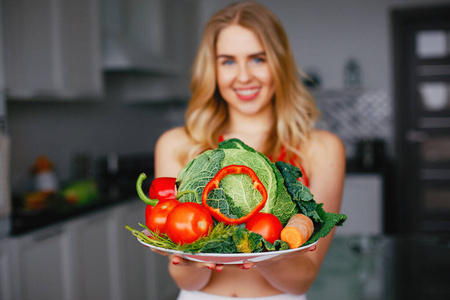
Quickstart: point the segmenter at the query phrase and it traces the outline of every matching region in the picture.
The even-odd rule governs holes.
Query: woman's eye
[[[265,62],[265,59],[261,57],[257,57],[253,59],[253,62],[257,63],[261,63]]]
[[[222,61],[222,65],[231,65],[235,62],[233,60],[227,59]]]

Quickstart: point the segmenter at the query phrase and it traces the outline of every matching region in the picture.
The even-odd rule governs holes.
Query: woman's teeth
[[[255,88],[253,89],[237,90],[236,89],[236,93],[240,95],[247,96],[254,94],[258,92],[259,88]]]

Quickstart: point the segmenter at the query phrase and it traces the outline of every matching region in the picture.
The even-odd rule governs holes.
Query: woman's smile
[[[216,47],[216,63],[217,85],[223,99],[227,102],[230,113],[237,113],[247,115],[253,115],[272,110],[272,101],[275,89],[272,72],[267,61],[266,52],[259,39],[252,31],[239,25],[231,25],[221,30],[218,36]]]
[[[261,88],[257,88],[236,88],[235,91],[237,95],[238,98],[244,101],[246,101],[251,100],[255,98],[259,95]]]

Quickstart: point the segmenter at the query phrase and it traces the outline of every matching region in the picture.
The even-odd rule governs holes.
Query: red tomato
[[[164,227],[169,214],[176,206],[180,204],[180,202],[176,200],[167,200],[165,201],[160,201],[152,208],[147,216],[146,220],[146,224],[149,229],[154,232],[165,233]]]
[[[145,220],[147,220],[148,216],[152,210],[153,208],[153,206],[151,205],[146,205],[145,214]]]
[[[186,202],[180,204],[172,210],[167,219],[165,230],[170,239],[177,244],[188,244],[193,242],[204,236],[207,236],[213,225],[213,220],[209,212],[200,204],[192,202]]]
[[[262,235],[264,239],[273,244],[277,239],[280,239],[280,234],[283,228],[282,224],[277,217],[269,213],[260,212],[251,218],[246,222],[245,226],[248,230]]]

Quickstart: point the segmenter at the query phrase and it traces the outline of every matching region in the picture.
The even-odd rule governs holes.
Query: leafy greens
[[[324,237],[336,226],[341,226],[347,218],[344,214],[338,214],[324,211],[321,204],[316,203],[310,190],[296,179],[302,176],[301,169],[290,164],[280,161],[273,163],[265,156],[237,139],[231,139],[220,143],[217,149],[205,151],[187,164],[179,173],[176,180],[177,190],[177,199],[181,202],[196,202],[201,204],[201,197],[206,184],[211,181],[220,169],[229,165],[243,165],[252,168],[266,188],[268,195],[267,202],[261,211],[273,214],[279,219],[284,226],[294,214],[301,213],[311,218],[314,224],[314,233],[304,245],[316,242],[319,238]],[[259,234],[248,231],[242,224],[238,226],[227,226],[222,223],[217,223],[209,235],[191,244],[176,245],[165,235],[160,236],[155,235],[151,238],[145,236],[139,231],[128,228],[135,235],[149,243],[166,248],[192,253],[243,253],[267,251],[273,251],[289,249],[289,245],[279,239],[272,244],[268,242]],[[208,194],[208,204],[215,208],[219,208],[222,213],[233,218],[238,218],[248,214],[261,201],[262,197],[260,193],[253,189],[252,180],[245,174],[230,174],[221,181],[219,187]]]
[[[344,214],[337,214],[323,211],[322,204],[317,204],[309,189],[296,179],[303,176],[299,168],[288,163],[280,161],[273,163],[266,156],[250,147],[238,139],[230,139],[220,143],[218,149],[206,151],[195,158],[178,173],[177,182],[178,192],[183,196],[179,197],[180,202],[191,201],[201,202],[202,190],[221,168],[230,165],[244,165],[253,169],[266,188],[268,195],[267,203],[261,211],[274,214],[284,226],[293,214],[302,213],[309,217],[313,220],[315,231],[305,245],[310,244],[325,236],[336,226],[341,226],[347,218]],[[261,201],[261,194],[252,188],[252,180],[245,174],[235,174],[225,177],[221,182],[219,188],[212,191],[208,196],[208,204],[219,209],[226,215],[234,218],[246,215]]]

